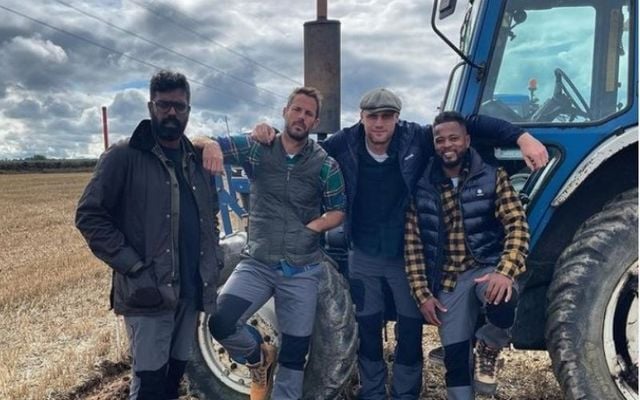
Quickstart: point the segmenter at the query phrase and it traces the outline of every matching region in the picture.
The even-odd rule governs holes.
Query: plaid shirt
[[[511,185],[507,173],[500,167],[497,173],[495,211],[495,217],[502,223],[505,233],[503,252],[495,271],[513,279],[525,271],[525,259],[528,254],[529,232],[525,213],[517,194]],[[452,291],[455,287],[458,275],[474,267],[474,260],[466,247],[463,223],[458,200],[458,190],[449,182],[442,185],[442,191],[441,195],[444,220],[447,236],[445,252],[446,260],[442,268],[443,272],[441,282],[443,291]],[[425,262],[415,206],[413,203],[407,213],[405,227],[405,266],[409,281],[414,297],[419,305],[425,302],[432,294],[429,289],[426,274],[427,266]],[[461,183],[468,174],[468,169],[463,169],[460,178]]]
[[[338,163],[332,157],[326,157],[320,172],[320,183],[323,189],[323,206],[325,211],[344,211],[346,208],[346,201],[343,177]],[[232,164],[243,165],[249,164],[252,169],[259,165],[260,158],[260,151],[264,146],[257,142],[251,139],[249,135],[235,135],[217,138],[224,156],[224,161]],[[296,155],[287,159],[287,163],[290,169],[299,159],[300,155]]]

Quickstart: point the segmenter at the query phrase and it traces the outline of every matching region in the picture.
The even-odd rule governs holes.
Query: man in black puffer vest
[[[405,266],[414,297],[424,318],[438,327],[445,354],[447,394],[449,400],[468,400],[474,398],[474,391],[485,394],[495,393],[499,351],[510,342],[510,328],[514,322],[517,299],[517,287],[514,279],[525,270],[525,260],[528,253],[529,232],[523,207],[504,170],[487,165],[470,145],[464,117],[455,112],[444,112],[437,116],[433,125],[436,157],[431,160],[415,189],[412,206],[408,213],[405,231]],[[477,340],[473,387],[470,361],[472,356],[471,350],[477,317],[483,307],[488,322],[475,333]]]

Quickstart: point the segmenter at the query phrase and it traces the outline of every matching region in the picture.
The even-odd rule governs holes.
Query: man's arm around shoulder
[[[506,121],[499,119],[483,115],[473,115],[467,118],[467,130],[472,136],[487,139],[493,144],[498,145],[502,145],[517,144],[522,152],[524,160],[528,167],[532,170],[537,170],[545,166],[548,161],[548,153],[544,145],[528,132],[521,128]]]

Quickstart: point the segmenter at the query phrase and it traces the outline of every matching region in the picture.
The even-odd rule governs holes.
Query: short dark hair
[[[438,125],[443,123],[450,122],[456,122],[465,128],[465,131],[467,131],[466,118],[460,113],[456,111],[444,111],[437,115],[434,120],[432,126],[434,129]]]
[[[288,98],[286,107],[288,108],[292,103],[295,96],[301,94],[305,95],[312,98],[316,101],[317,105],[316,110],[316,118],[319,118],[320,111],[322,103],[323,98],[319,90],[313,87],[308,86],[306,87],[298,87],[294,89],[291,93]]]
[[[180,89],[184,90],[186,94],[188,103],[190,100],[190,86],[186,77],[181,73],[168,70],[160,70],[151,77],[149,90],[150,92],[150,99],[152,100],[157,92],[165,92]]]

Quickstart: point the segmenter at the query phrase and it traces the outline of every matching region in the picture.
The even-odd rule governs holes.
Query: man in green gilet
[[[246,256],[235,269],[220,292],[217,311],[211,316],[209,327],[213,337],[223,345],[233,359],[247,364],[252,376],[250,399],[265,399],[269,394],[271,374],[275,366],[276,349],[273,345],[263,342],[256,330],[245,323],[270,297],[275,296],[275,310],[282,337],[278,360],[278,370],[271,399],[298,399],[302,397],[303,371],[315,317],[318,283],[324,266],[320,243],[320,234],[341,224],[344,217],[345,199],[343,178],[337,162],[309,137],[309,131],[318,124],[321,99],[319,92],[312,87],[294,89],[283,111],[285,127],[271,146],[259,144],[246,135],[217,138],[223,153],[225,163],[243,165],[251,181],[249,228],[248,242],[244,252]]]

